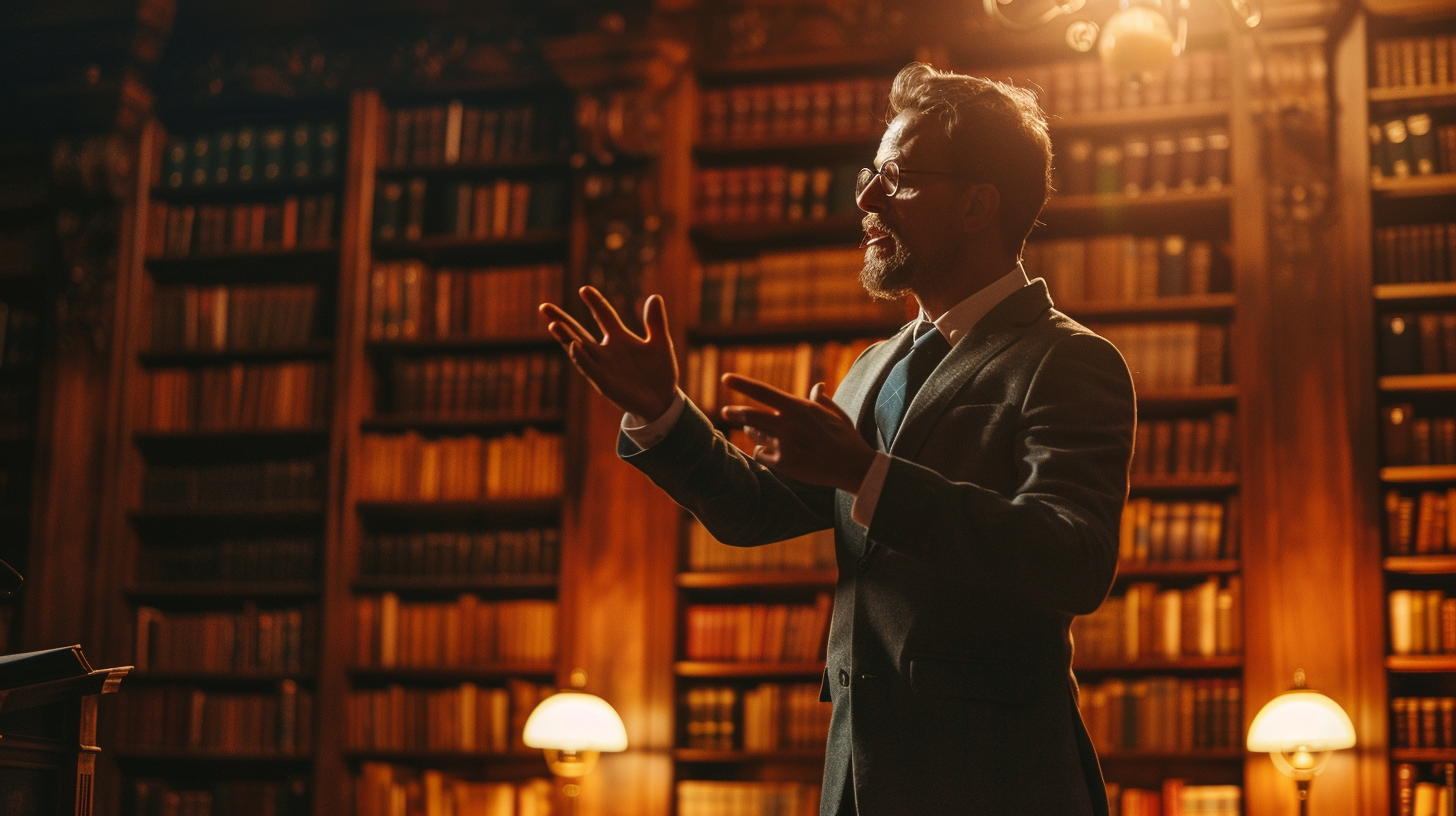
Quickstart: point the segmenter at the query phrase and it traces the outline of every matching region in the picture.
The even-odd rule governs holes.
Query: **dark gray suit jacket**
[[[618,452],[689,510],[723,543],[750,547],[833,526],[839,571],[822,698],[834,702],[820,813],[831,816],[850,773],[860,815],[945,814],[1077,816],[1108,813],[1100,769],[1077,710],[1069,623],[1099,607],[1113,581],[1135,421],[1134,391],[1125,361],[1112,345],[1053,308],[1041,279],[1006,298],[957,343],[913,401],[890,451],[892,462],[869,529],[851,520],[852,494],[787,480],[739,453],[691,403],[665,439],[645,451],[622,435]],[[875,445],[874,404],[881,382],[912,341],[909,326],[864,352],[834,397]]]

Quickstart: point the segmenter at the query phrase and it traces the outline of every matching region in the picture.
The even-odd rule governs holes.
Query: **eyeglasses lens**
[[[856,179],[856,198],[862,195],[871,182],[878,179],[886,196],[893,196],[898,189],[899,175],[898,165],[893,162],[885,162],[878,171],[871,168],[862,168]]]

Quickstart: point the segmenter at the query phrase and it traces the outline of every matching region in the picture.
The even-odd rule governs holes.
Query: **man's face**
[[[958,228],[958,202],[965,185],[958,177],[913,172],[919,170],[943,173],[952,171],[949,140],[938,120],[904,112],[894,119],[883,136],[874,161],[876,170],[886,161],[895,161],[902,171],[895,195],[887,196],[879,178],[874,179],[858,197],[858,206],[867,213],[863,220],[865,258],[860,280],[869,295],[881,299],[901,299],[920,286],[949,272],[962,236]]]

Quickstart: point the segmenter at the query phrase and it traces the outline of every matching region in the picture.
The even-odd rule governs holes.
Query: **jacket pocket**
[[[909,661],[910,686],[914,693],[956,699],[975,699],[1019,705],[1028,703],[1034,691],[1034,684],[1028,672],[1014,665],[960,658],[931,656],[913,656]]]

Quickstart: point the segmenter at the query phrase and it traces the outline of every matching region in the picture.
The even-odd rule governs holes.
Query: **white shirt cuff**
[[[622,420],[621,429],[631,441],[644,450],[653,446],[662,441],[676,424],[685,409],[687,396],[677,388],[673,401],[663,414],[650,422],[646,418],[630,413],[625,413]]]
[[[885,452],[876,452],[874,460],[865,475],[851,508],[851,516],[854,521],[866,527],[870,526],[891,462],[891,457]]]

